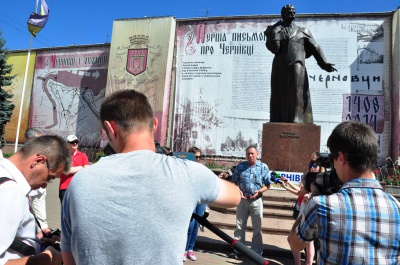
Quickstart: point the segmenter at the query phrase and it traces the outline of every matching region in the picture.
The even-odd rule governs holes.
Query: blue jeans
[[[185,251],[193,250],[197,236],[199,228],[199,223],[193,218],[191,222],[189,224],[187,240]],[[207,204],[199,204],[201,205],[197,205],[193,212],[200,216],[203,216],[205,211],[206,205]]]

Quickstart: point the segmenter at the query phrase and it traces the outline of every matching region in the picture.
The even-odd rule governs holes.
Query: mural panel
[[[46,134],[57,134],[65,137],[70,134],[74,134],[78,136],[81,146],[99,146],[100,142],[101,126],[99,119],[99,114],[100,106],[104,98],[106,84],[108,63],[109,59],[109,47],[93,47],[89,48],[67,49],[44,51],[38,52],[35,67],[34,82],[32,94],[31,105],[30,126],[41,129]]]

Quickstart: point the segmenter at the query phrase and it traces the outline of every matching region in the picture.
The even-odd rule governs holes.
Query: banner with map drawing
[[[261,150],[262,124],[269,121],[270,81],[271,68],[274,55],[266,49],[264,32],[267,27],[277,22],[281,18],[277,17],[254,18],[245,17],[221,19],[188,21],[178,22],[177,33],[177,70],[174,137],[174,150],[183,151],[194,145],[202,149],[204,153],[227,156],[244,156],[244,149],[251,144],[256,144]],[[378,136],[381,159],[390,154],[390,121],[391,100],[390,96],[391,34],[391,14],[378,16],[342,16],[334,18],[322,15],[314,16],[299,15],[295,22],[298,26],[308,28],[316,41],[321,47],[328,62],[335,64],[337,72],[329,73],[319,68],[313,56],[306,61],[314,120],[316,124],[321,126],[321,151],[327,152],[326,141],[333,128],[342,121],[351,119],[359,120],[372,126]],[[356,107],[360,99],[362,110]]]
[[[65,137],[71,134],[75,134],[79,138],[81,146],[88,146],[95,147],[100,145],[101,125],[99,119],[99,114],[100,106],[104,98],[107,76],[107,72],[109,57],[109,46],[93,46],[91,47],[73,48],[41,51],[37,53],[31,102],[30,120],[29,126],[41,129],[46,134],[56,134]]]
[[[6,142],[11,143],[15,143],[16,139],[18,120],[20,109],[21,103],[22,91],[24,80],[25,72],[27,61],[27,52],[13,52],[7,55],[7,64],[12,65],[12,71],[10,74],[11,76],[15,75],[11,85],[2,88],[14,95],[10,100],[15,106],[10,122],[6,124],[5,129],[5,138]],[[34,50],[30,55],[29,65],[27,74],[26,87],[25,91],[21,116],[21,121],[19,137],[18,142],[25,142],[24,132],[27,128],[28,124],[29,112],[29,107],[31,95],[32,80],[33,76],[36,52]]]

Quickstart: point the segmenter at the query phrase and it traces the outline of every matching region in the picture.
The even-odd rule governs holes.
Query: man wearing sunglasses
[[[29,197],[29,191],[41,188],[46,188],[48,182],[57,177],[63,172],[69,170],[71,165],[70,152],[66,144],[64,139],[58,136],[49,136],[47,135],[34,138],[28,141],[13,155],[8,159],[4,158],[0,158],[0,241],[0,264],[62,264],[61,253],[57,251],[52,247],[47,247],[42,253],[39,239],[36,237],[36,227],[35,220],[30,208]]]
[[[328,138],[327,146],[330,150],[333,165],[338,177],[343,184],[337,193],[330,195],[314,196],[317,195],[313,189],[313,197],[305,206],[292,228],[289,238],[290,246],[299,251],[303,249],[307,243],[312,241],[317,237],[321,243],[318,252],[318,264],[400,264],[400,244],[399,240],[400,234],[400,203],[392,196],[384,192],[374,174],[374,169],[378,159],[378,145],[375,133],[369,126],[356,122],[349,121],[339,124]]]
[[[70,151],[72,163],[72,166],[68,174],[61,174],[60,184],[59,191],[59,198],[62,205],[64,195],[74,175],[80,170],[90,165],[88,158],[86,154],[78,150],[79,141],[76,135],[70,135],[67,137],[67,141]]]

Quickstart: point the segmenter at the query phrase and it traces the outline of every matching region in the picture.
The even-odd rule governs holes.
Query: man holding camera
[[[395,198],[384,192],[373,172],[378,158],[378,145],[375,134],[369,126],[356,122],[349,121],[339,124],[328,138],[327,146],[330,150],[332,163],[339,179],[343,184],[336,194],[319,196],[318,191],[314,190],[317,186],[313,184],[313,197],[305,206],[304,210],[294,224],[289,237],[291,247],[298,250],[302,250],[306,244],[316,238],[320,240],[320,248],[318,252],[318,264],[398,264],[400,260],[400,204]]]
[[[68,171],[71,165],[71,161],[68,147],[64,139],[58,136],[40,136],[27,141],[18,151],[8,159],[4,158],[0,158],[0,258],[0,264],[48,264],[57,265],[62,264],[61,253],[50,246],[41,253],[41,245],[36,235],[36,227],[35,218],[32,213],[29,201],[29,191],[38,189],[39,187],[46,188],[48,182],[57,177],[64,171]],[[43,244],[50,239],[44,239]]]

